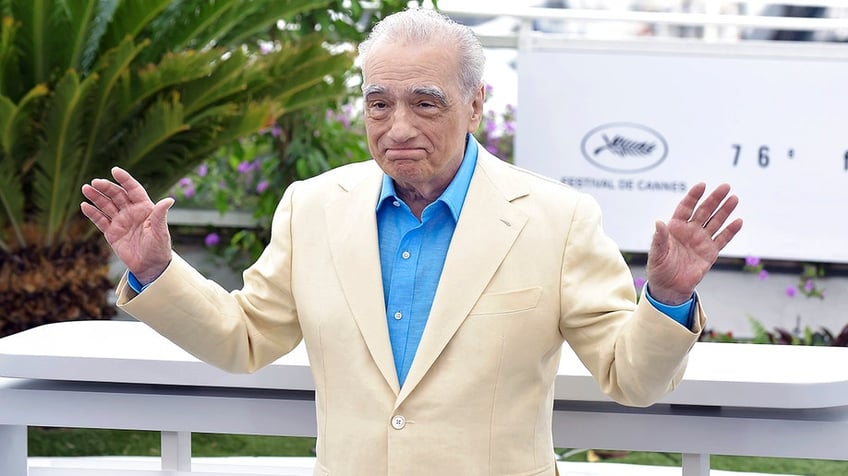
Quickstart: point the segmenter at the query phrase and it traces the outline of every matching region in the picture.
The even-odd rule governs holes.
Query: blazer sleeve
[[[637,299],[632,275],[617,246],[602,230],[602,217],[600,208],[594,199],[584,193],[575,208],[563,258],[561,273],[561,307],[560,330],[568,343],[597,381],[602,391],[618,402],[629,406],[649,406],[676,387],[684,373],[688,353],[697,339],[706,320],[697,296],[691,330],[687,329],[652,306],[646,298]]]
[[[271,242],[254,265],[243,272],[244,288],[230,293],[216,283],[205,278],[176,253],[165,272],[140,294],[136,294],[128,285],[125,274],[117,288],[118,306],[198,358],[230,372],[252,372],[270,363],[295,348],[303,337],[291,288],[291,251],[292,243],[291,226],[292,201],[296,185],[288,188],[275,213],[273,221]]]

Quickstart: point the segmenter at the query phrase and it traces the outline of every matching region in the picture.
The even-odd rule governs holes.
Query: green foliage
[[[112,165],[123,166],[138,178],[155,198],[162,195],[180,177],[232,141],[268,127],[278,116],[336,100],[344,94],[353,56],[350,51],[327,47],[327,36],[310,24],[300,24],[296,21],[335,3],[330,0],[0,0],[0,189],[0,250],[7,251],[34,245],[50,246],[70,240],[88,225],[79,213],[80,185],[94,177],[108,176]],[[275,47],[264,51],[256,38],[281,36]]]
[[[839,333],[835,335],[829,330],[823,327],[818,330],[814,330],[808,326],[793,332],[780,327],[776,327],[770,332],[763,324],[753,317],[749,316],[749,321],[754,331],[753,343],[818,346],[838,346],[843,347],[848,346],[848,324]]]
[[[209,230],[205,242],[235,270],[241,270],[255,260],[270,240],[270,222],[277,204],[287,186],[294,181],[308,178],[340,165],[369,159],[369,155],[361,113],[356,107],[360,94],[358,88],[358,71],[351,68],[344,80],[348,88],[342,100],[313,103],[296,111],[282,114],[272,126],[217,149],[209,161],[184,176],[171,192],[178,200],[178,206],[201,207],[213,206],[222,213],[232,210],[251,210],[257,222],[256,227],[228,233],[227,229]],[[296,15],[293,24],[300,27],[281,30],[271,30],[268,35],[257,34],[263,49],[270,50],[291,38],[314,34],[313,30],[320,32],[323,41],[353,49],[380,19],[406,7],[410,2],[403,0],[386,0],[377,3],[342,0],[330,1],[327,9],[310,9]]]
[[[46,428],[30,427],[28,434],[29,456],[108,456],[121,455],[144,456],[160,456],[161,438],[159,432],[119,430]],[[314,456],[315,438],[302,437],[265,436],[194,433],[192,437],[192,454],[199,457],[222,456],[293,456],[307,457]],[[821,476],[842,476],[848,473],[848,461],[814,460],[810,459],[712,455],[710,467],[715,470],[775,474],[801,474]],[[609,463],[616,463],[681,467],[681,454],[630,451],[626,452],[614,452],[615,458],[603,460]],[[579,450],[556,449],[558,455],[571,455],[561,460],[576,461],[587,461],[588,450]]]
[[[797,328],[792,331],[779,327],[769,330],[760,321],[749,315],[748,319],[754,334],[750,342],[756,343],[796,345],[838,346],[848,346],[848,325],[844,326],[837,335],[825,327],[814,330],[807,325],[803,329]],[[808,298],[824,299],[825,293],[824,289],[821,285],[821,281],[825,276],[825,265],[805,263],[801,267],[797,284],[786,288],[785,293],[790,299],[800,294]],[[757,256],[747,256],[742,269],[746,272],[757,274],[760,280],[767,280],[770,273],[765,269],[765,265]],[[701,340],[715,340],[715,331],[709,331]],[[726,341],[731,342],[735,341],[731,336]]]
[[[230,236],[225,229],[212,230],[206,238],[206,244],[223,257],[233,269],[239,270],[256,260],[270,239],[270,221],[286,187],[293,181],[308,178],[343,164],[366,160],[370,157],[365,137],[363,120],[350,104],[339,108],[340,112],[310,109],[282,117],[276,126],[221,148],[215,156],[181,179],[171,191],[180,207],[203,207],[213,206],[222,214],[232,210],[247,210],[253,212],[257,227],[238,230]]]
[[[753,331],[754,335],[752,343],[771,343],[771,339],[769,331],[766,328],[761,322],[751,316],[748,316],[748,319]]]

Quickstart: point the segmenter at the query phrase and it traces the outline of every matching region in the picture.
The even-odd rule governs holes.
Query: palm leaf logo
[[[617,156],[624,158],[630,156],[645,156],[649,155],[654,151],[656,144],[652,142],[645,142],[629,139],[620,135],[616,135],[610,140],[606,134],[602,134],[604,144],[593,151],[595,156],[606,150]]]

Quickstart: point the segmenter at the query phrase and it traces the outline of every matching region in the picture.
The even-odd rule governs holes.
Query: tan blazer
[[[305,341],[315,381],[318,428],[316,475],[554,475],[551,428],[553,383],[563,342],[567,340],[607,394],[628,405],[648,405],[673,388],[682,376],[686,355],[704,324],[700,306],[691,332],[657,311],[643,298],[637,307],[631,274],[615,244],[602,233],[600,209],[592,197],[502,162],[481,148],[478,163],[450,246],[429,319],[404,387],[399,387],[389,341],[381,277],[375,211],[383,173],[373,161],[345,166],[289,187],[274,217],[272,242],[256,264],[244,272],[244,289],[230,293],[203,277],[176,254],[166,272],[138,297],[123,281],[118,285],[119,305],[201,359],[232,372],[250,372],[268,364]]]

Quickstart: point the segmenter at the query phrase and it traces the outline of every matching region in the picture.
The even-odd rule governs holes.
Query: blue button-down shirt
[[[393,181],[389,176],[385,175],[377,210],[377,219],[383,288],[387,314],[388,330],[399,382],[403,385],[414,358],[429,315],[447,253],[471,180],[477,160],[477,144],[469,135],[463,161],[452,181],[439,198],[424,209],[420,220],[414,215],[409,207],[397,196]]]

